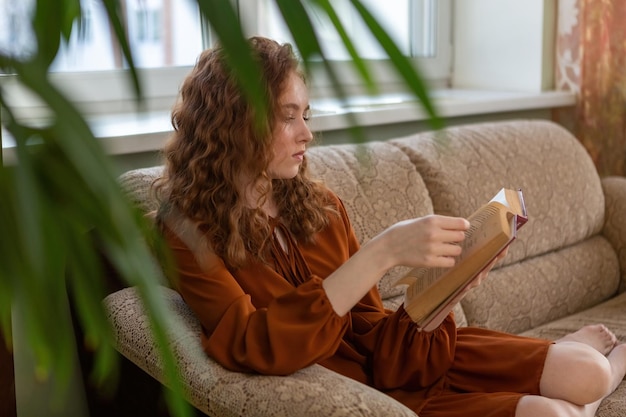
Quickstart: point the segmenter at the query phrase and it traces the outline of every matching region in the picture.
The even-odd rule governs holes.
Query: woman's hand
[[[393,225],[366,243],[346,262],[323,281],[323,286],[336,313],[341,316],[347,313],[378,281],[391,268],[398,265],[413,267],[450,267],[454,265],[456,256],[460,255],[461,251],[459,244],[465,237],[465,232],[470,226],[468,221],[462,218],[431,215],[425,217],[403,221]]]
[[[455,263],[455,258],[461,254],[462,247],[458,245],[465,239],[465,232],[469,229],[470,225],[468,221],[462,218],[437,215],[430,215],[424,217],[403,221],[395,224],[376,237],[385,241],[382,246],[387,253],[391,266],[401,265],[413,267],[452,267]]]
[[[508,246],[499,255],[498,253],[497,257],[484,269],[480,273],[462,292],[461,298],[470,290],[478,286],[486,279],[488,274],[498,261],[502,259],[507,255],[508,251]]]
[[[456,295],[450,304],[450,310],[465,297],[470,290],[479,286],[487,277],[489,273],[498,261],[505,257],[508,252],[508,246],[484,269],[480,273],[470,284]],[[441,315],[439,320],[428,325],[433,328],[438,327],[442,323],[446,316]]]

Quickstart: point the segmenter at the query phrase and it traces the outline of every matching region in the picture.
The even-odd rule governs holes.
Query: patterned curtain
[[[556,77],[557,89],[576,92],[577,104],[573,110],[560,110],[555,112],[555,120],[567,127],[576,135],[591,155],[601,176],[626,175],[626,0],[559,0],[556,54]]]

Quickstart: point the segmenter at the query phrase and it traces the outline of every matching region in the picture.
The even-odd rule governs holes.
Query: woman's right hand
[[[469,222],[462,218],[430,215],[425,217],[398,222],[367,242],[346,262],[324,280],[323,285],[329,299],[338,315],[343,316],[371,289],[390,268],[400,265],[412,267],[450,267],[454,265],[456,257],[462,252],[459,243],[465,239],[465,232],[469,227]]]
[[[387,251],[389,260],[394,266],[401,265],[412,267],[454,267],[455,258],[461,254],[461,248],[460,243],[465,239],[465,233],[471,225],[465,218],[436,215],[429,215],[424,217],[402,221],[393,225],[376,237],[382,239],[380,247]]]

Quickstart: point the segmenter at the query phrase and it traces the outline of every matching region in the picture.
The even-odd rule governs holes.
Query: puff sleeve
[[[292,286],[265,265],[259,263],[247,269],[253,271],[257,289],[245,291],[219,257],[211,253],[206,253],[201,266],[192,250],[171,230],[165,230],[165,237],[174,255],[178,273],[177,290],[199,319],[202,326],[202,344],[207,354],[227,369],[277,375],[289,374],[309,365],[316,363],[334,354],[349,324],[348,318],[336,315],[322,287],[322,278],[315,276],[296,288]],[[253,304],[252,297],[258,300],[258,305]]]
[[[452,312],[439,327],[431,332],[420,331],[401,306],[396,312],[384,309],[378,290],[375,286],[351,311],[353,342],[359,350],[368,352],[368,375],[371,385],[383,390],[400,389],[412,391],[428,387],[437,382],[452,365],[456,346],[456,326]],[[350,224],[344,205],[339,203],[340,212],[346,232],[351,256],[359,249],[359,243]]]

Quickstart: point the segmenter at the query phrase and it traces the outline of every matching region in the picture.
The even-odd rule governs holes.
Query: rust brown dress
[[[322,286],[322,281],[360,248],[342,203],[336,198],[339,214],[317,237],[315,244],[296,244],[279,221],[273,223],[287,238],[287,250],[283,251],[277,241],[272,249],[273,265],[255,262],[240,270],[230,271],[216,255],[208,255],[200,267],[192,251],[173,231],[165,230],[165,236],[175,256],[179,274],[177,289],[200,320],[202,327],[202,344],[207,354],[226,368],[235,371],[277,375],[286,375],[316,363],[387,393],[424,417],[433,416],[513,416],[519,398],[526,394],[537,394],[549,342],[476,328],[456,328],[452,314],[433,332],[419,332],[402,308],[394,312],[384,309],[377,288],[373,289],[343,318],[335,313]]]

